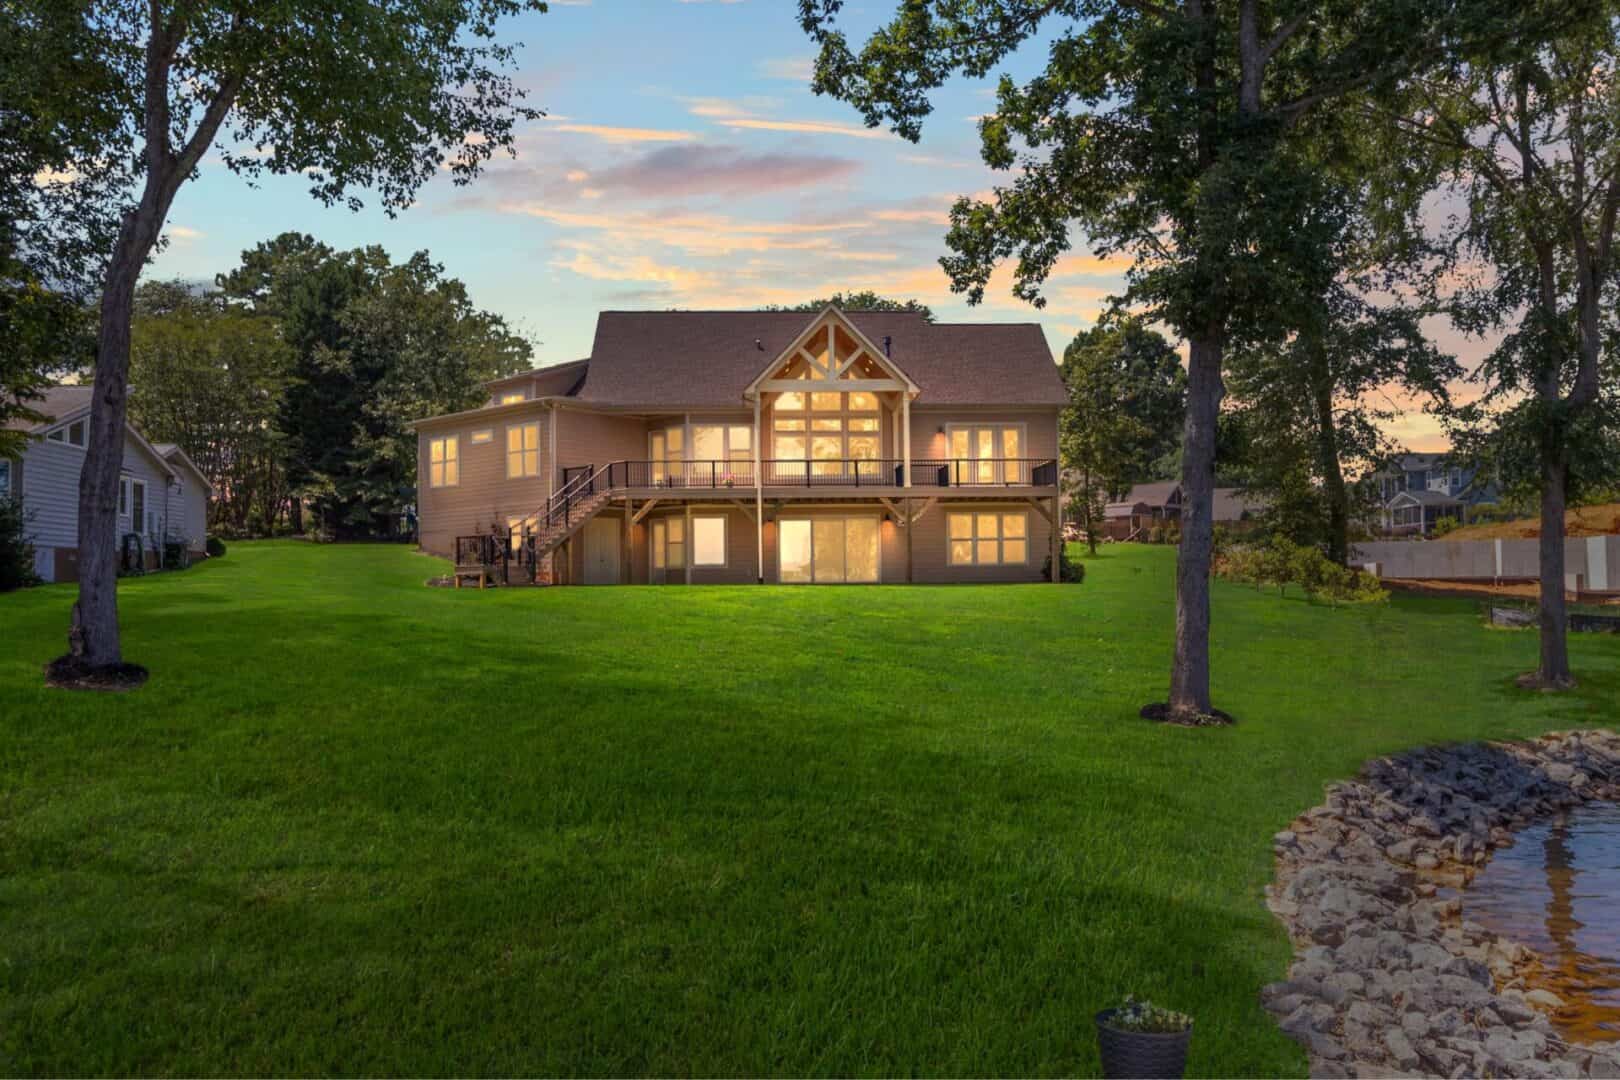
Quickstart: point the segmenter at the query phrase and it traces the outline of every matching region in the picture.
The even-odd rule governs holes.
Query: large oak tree
[[[1178,564],[1176,637],[1167,714],[1192,721],[1210,715],[1209,588],[1216,431],[1226,351],[1236,344],[1275,339],[1289,327],[1304,296],[1293,272],[1295,240],[1287,228],[1310,191],[1308,162],[1295,143],[1329,121],[1348,94],[1385,90],[1401,75],[1439,61],[1460,44],[1509,40],[1530,30],[1519,5],[1500,0],[1373,0],[910,0],[856,52],[836,24],[843,0],[800,0],[801,24],[820,47],[812,88],[853,103],[871,126],[885,125],[914,140],[931,109],[929,94],[957,72],[981,77],[1036,34],[1052,37],[1045,70],[1023,85],[1002,78],[995,109],[980,125],[985,162],[1017,174],[987,201],[958,200],[944,263],[956,289],[978,300],[998,262],[1016,255],[1015,294],[1039,304],[1041,284],[1073,242],[1071,230],[1077,222],[1099,253],[1121,253],[1130,260],[1128,300],[1187,339],[1190,356],[1183,452],[1184,519]],[[1536,5],[1534,17],[1549,18],[1551,5]]]
[[[499,20],[524,10],[544,11],[538,0],[102,0],[71,6],[48,0],[17,0],[26,7],[74,14],[65,25],[38,24],[34,53],[46,57],[69,51],[61,42],[77,42],[87,87],[119,86],[128,108],[99,151],[107,158],[134,161],[138,174],[120,204],[119,228],[102,275],[95,381],[89,443],[79,496],[80,586],[69,639],[70,655],[93,668],[122,662],[116,594],[116,504],[125,419],[132,307],[136,283],[159,237],[176,194],[214,145],[225,167],[247,175],[304,173],[321,202],[360,205],[360,192],[369,192],[391,213],[408,206],[422,183],[443,171],[465,184],[496,151],[511,149],[516,122],[534,115],[508,75],[515,49],[496,38]]]

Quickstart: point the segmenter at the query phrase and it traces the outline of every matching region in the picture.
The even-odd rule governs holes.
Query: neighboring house
[[[32,410],[47,417],[44,422],[12,421],[8,428],[25,431],[32,437],[18,459],[0,459],[0,496],[19,494],[29,518],[29,538],[35,549],[35,571],[45,581],[75,581],[78,574],[78,510],[79,484],[88,438],[91,387],[65,386],[49,389],[41,400],[26,402]],[[129,533],[138,536],[148,568],[156,568],[165,536],[184,539],[189,550],[200,556],[205,550],[207,499],[212,491],[205,477],[177,446],[154,446],[126,423],[117,526],[121,546]]]
[[[1182,495],[1179,483],[1171,481],[1134,485],[1123,499],[1106,504],[1104,512],[1104,532],[1114,540],[1130,539],[1155,523],[1180,517]]]
[[[1390,535],[1428,535],[1442,518],[1452,518],[1464,524],[1476,507],[1494,504],[1499,496],[1496,487],[1474,469],[1452,464],[1444,453],[1409,453],[1398,458],[1394,468],[1375,473],[1375,479],[1383,505],[1382,530]]]
[[[589,359],[500,379],[481,409],[419,421],[419,533],[424,550],[464,561],[476,535],[497,534],[540,564],[540,578],[562,583],[672,583],[1001,582],[1038,580],[1058,533],[1057,426],[1068,397],[1039,326],[935,324],[914,313],[827,310],[820,312],[603,312]]]
[[[1157,522],[1181,519],[1183,496],[1181,485],[1173,480],[1133,486],[1123,499],[1106,505],[1104,531],[1111,539],[1122,540],[1134,537]],[[1213,489],[1212,522],[1219,524],[1237,524],[1250,521],[1266,508],[1264,501],[1231,487]]]

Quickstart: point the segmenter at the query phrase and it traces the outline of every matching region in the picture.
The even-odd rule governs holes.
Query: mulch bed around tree
[[[90,690],[108,692],[125,692],[138,688],[146,682],[149,674],[146,668],[137,664],[125,663],[95,667],[72,655],[64,655],[48,663],[44,669],[47,685],[58,688],[74,690]]]
[[[1141,718],[1163,723],[1193,728],[1227,726],[1235,724],[1235,719],[1223,711],[1214,708],[1211,713],[1189,718],[1171,715],[1168,703],[1154,703],[1143,707],[1140,711]]]

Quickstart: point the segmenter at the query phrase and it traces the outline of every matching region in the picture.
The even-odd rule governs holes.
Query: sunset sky
[[[446,177],[422,191],[418,204],[392,221],[378,210],[326,209],[309,197],[303,178],[266,178],[256,191],[212,159],[180,194],[169,217],[168,244],[148,276],[207,280],[235,264],[241,251],[288,228],[306,232],[337,248],[380,243],[398,260],[423,248],[468,286],[476,305],[499,312],[536,341],[538,365],[588,356],[597,311],[606,309],[751,308],[862,288],[927,302],[942,319],[1041,323],[1056,355],[1123,284],[1117,269],[1078,245],[1047,285],[1048,306],[1040,311],[1011,296],[1003,274],[977,309],[953,295],[939,266],[951,200],[990,189],[997,177],[979,161],[976,117],[991,108],[994,80],[956,80],[939,91],[919,145],[862,126],[853,109],[807,89],[813,51],[788,0],[575,0],[505,23],[505,39],[522,42],[519,81],[549,117],[521,129],[516,161],[500,159],[470,187],[457,188]],[[891,0],[847,7],[843,23],[856,42],[894,10]],[[1393,431],[1416,450],[1443,446],[1431,419],[1412,414]],[[1020,79],[1039,69],[1046,50],[1038,41],[1027,46],[1002,69]],[[1473,356],[1479,347],[1444,335],[1443,346]]]

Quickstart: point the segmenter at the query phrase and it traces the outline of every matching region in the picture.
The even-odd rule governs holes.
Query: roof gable
[[[894,389],[904,388],[914,396],[919,388],[892,360],[884,349],[875,344],[836,307],[829,305],[811,320],[800,334],[744,388],[744,397],[750,397],[785,366],[791,367],[800,362],[815,366],[816,362],[813,345],[819,335],[828,335],[826,379],[813,381],[827,381],[829,390],[865,357],[889,378],[901,384]],[[853,341],[854,348],[847,357],[840,357],[835,344],[836,331],[841,328]]]

